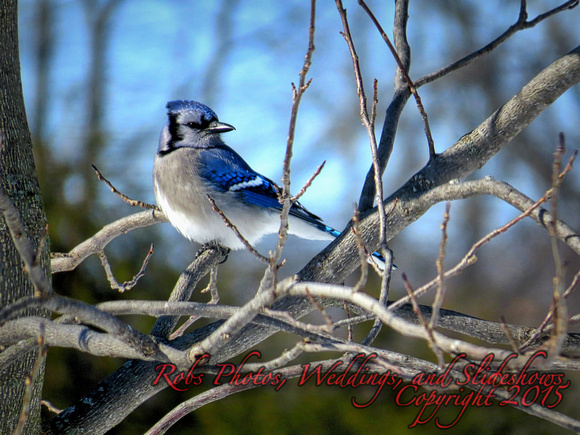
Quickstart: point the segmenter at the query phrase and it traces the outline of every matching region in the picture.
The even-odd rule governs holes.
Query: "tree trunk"
[[[2,146],[0,150],[0,186],[10,199],[18,211],[27,234],[34,246],[38,245],[45,232],[46,221],[34,162],[30,135],[25,112],[20,73],[17,18],[18,0],[6,0],[0,4],[0,133],[2,137]],[[0,434],[11,433],[16,426],[22,411],[26,377],[32,372],[38,353],[37,349],[17,359],[6,372],[0,374]],[[2,214],[0,212],[0,308],[20,298],[34,294],[34,289],[11,238]],[[41,433],[40,402],[44,371],[44,361],[34,384],[30,412],[24,433]],[[49,275],[49,244],[45,243],[41,258],[41,263],[45,272]],[[29,311],[17,315],[39,315],[39,312]]]

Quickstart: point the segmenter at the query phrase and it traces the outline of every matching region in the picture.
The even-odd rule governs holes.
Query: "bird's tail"
[[[371,264],[375,264],[381,271],[384,271],[386,267],[386,260],[381,254],[377,252],[373,252],[368,258],[368,262]],[[336,238],[342,233],[324,224],[321,224],[319,227],[321,230],[331,235]],[[393,264],[393,270],[397,269],[397,266]]]

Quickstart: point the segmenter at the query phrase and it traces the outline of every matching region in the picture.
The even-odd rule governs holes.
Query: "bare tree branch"
[[[398,72],[402,75],[410,91],[413,95],[416,101],[416,104],[423,120],[425,134],[427,139],[430,158],[436,155],[435,148],[428,120],[428,116],[425,110],[420,96],[409,75],[407,70],[398,55],[393,45],[385,32],[379,22],[363,0],[359,0],[359,4],[360,4],[376,26],[384,41],[385,41],[399,68]],[[380,174],[382,177],[382,172]]]
[[[411,63],[411,53],[406,34],[407,30],[408,12],[408,0],[395,1],[395,13],[393,31],[395,48],[403,67],[396,70],[394,81],[395,88],[395,92],[387,108],[385,120],[383,126],[378,148],[378,159],[381,171],[381,177],[384,172],[393,149],[399,119],[403,109],[408,99],[411,95],[410,90],[403,77],[401,70],[409,71]],[[360,211],[365,212],[373,207],[374,201],[376,195],[375,188],[375,179],[374,162],[366,176],[365,182],[358,202]]]
[[[113,272],[107,257],[104,252],[97,253],[105,270],[107,277],[112,289],[117,290],[122,293],[123,292],[129,290],[136,285],[139,279],[144,276],[146,268],[151,257],[153,253],[153,244],[151,244],[150,248],[146,256],[143,261],[142,265],[140,269],[137,273],[131,280],[121,283],[118,282],[114,276]]]
[[[86,240],[77,246],[68,253],[60,253],[54,254],[51,262],[52,272],[55,273],[69,271],[74,269],[83,261],[91,255],[96,255],[104,250],[107,245],[116,238],[133,230],[150,226],[159,223],[168,222],[167,218],[159,211],[144,211],[127,216],[109,224],[104,227],[92,237]]]
[[[397,199],[397,204],[387,217],[387,227],[389,231],[389,239],[418,219],[434,204],[451,199],[441,197],[436,199],[432,193],[435,188],[456,179],[462,179],[480,168],[528,125],[547,107],[568,89],[580,81],[580,46],[551,64],[537,75],[512,98],[475,129],[461,138],[457,143],[433,159],[385,201],[385,207],[388,211]],[[348,230],[343,233],[298,273],[300,279],[307,281],[340,282],[353,272],[358,265],[354,236]],[[378,213],[375,209],[362,214],[360,223],[361,235],[366,246],[371,250],[377,249],[379,245]]]
[[[578,4],[578,0],[569,0],[556,7],[551,10],[539,15],[532,20],[528,20],[528,14],[526,8],[526,2],[522,1],[517,21],[498,37],[488,44],[480,49],[445,67],[438,71],[430,74],[419,79],[414,82],[416,87],[420,87],[468,65],[482,56],[491,52],[518,31],[533,27],[542,21],[560,12],[575,8]]]
[[[96,174],[98,179],[103,182],[109,187],[112,192],[118,196],[127,203],[132,206],[138,206],[142,208],[155,210],[157,211],[161,211],[160,208],[155,205],[149,204],[138,200],[134,200],[130,198],[126,195],[119,191],[109,180],[105,178],[95,165],[91,165],[92,169]]]
[[[394,140],[400,115],[408,99],[411,95],[411,89],[407,84],[401,72],[410,70],[410,49],[406,36],[406,30],[408,15],[408,0],[395,2],[395,17],[393,29],[394,40],[396,51],[404,68],[398,68],[395,80],[395,92],[388,107],[379,144],[379,161],[382,169],[381,176],[385,169],[393,148]],[[578,5],[578,0],[570,0],[557,7],[545,13],[539,15],[531,21],[527,21],[526,2],[522,2],[518,20],[500,36],[490,43],[447,67],[413,82],[413,88],[418,88],[456,70],[468,65],[480,57],[494,50],[517,31],[532,27],[557,13],[574,8]],[[372,166],[366,177],[364,186],[359,199],[359,207],[362,212],[372,208],[375,195],[374,170]],[[386,35],[383,30],[382,35]]]

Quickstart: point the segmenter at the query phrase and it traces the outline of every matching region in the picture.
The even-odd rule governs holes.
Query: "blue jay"
[[[157,203],[172,225],[186,238],[202,244],[215,243],[233,250],[242,249],[244,245],[213,208],[207,196],[211,197],[219,208],[250,244],[257,242],[265,235],[277,233],[280,226],[280,213],[282,206],[278,199],[278,193],[282,190],[274,182],[253,170],[241,156],[223,142],[220,134],[234,130],[233,126],[219,121],[215,112],[208,107],[196,101],[179,100],[167,102],[168,120],[161,133],[153,171],[154,189]],[[306,239],[319,240],[332,240],[341,233],[324,224],[320,218],[307,210],[298,202],[294,202],[289,212],[289,233]],[[379,264],[383,258],[375,253],[374,261]]]

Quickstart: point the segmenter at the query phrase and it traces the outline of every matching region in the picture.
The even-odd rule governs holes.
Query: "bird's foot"
[[[222,264],[226,262],[228,258],[228,256],[231,250],[230,249],[222,246],[218,243],[215,241],[214,241],[207,243],[203,244],[201,248],[197,251],[196,255],[196,259],[198,257],[204,252],[208,250],[215,250],[219,252],[224,258],[223,259],[219,264]]]

